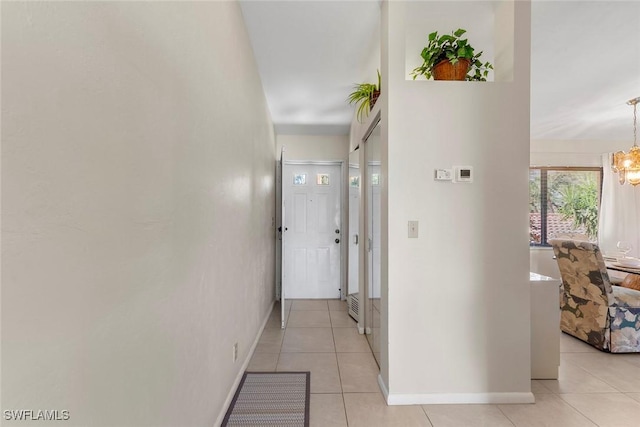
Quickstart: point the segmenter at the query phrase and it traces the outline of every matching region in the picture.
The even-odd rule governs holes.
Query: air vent
[[[358,294],[349,294],[347,304],[348,302],[348,312],[351,317],[355,320],[358,321],[359,314],[359,305]]]

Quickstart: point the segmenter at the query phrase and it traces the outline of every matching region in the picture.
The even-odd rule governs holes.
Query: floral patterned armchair
[[[640,291],[611,285],[602,255],[597,245],[592,243],[572,240],[555,239],[551,241],[562,278],[561,304],[561,330],[582,340],[603,351],[617,353],[640,352]]]

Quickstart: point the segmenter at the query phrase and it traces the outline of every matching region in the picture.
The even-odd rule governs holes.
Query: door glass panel
[[[329,185],[329,174],[317,174],[317,185]]]
[[[306,183],[306,174],[294,174],[294,185],[305,185]]]

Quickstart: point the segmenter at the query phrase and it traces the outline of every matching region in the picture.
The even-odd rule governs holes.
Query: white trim
[[[223,406],[223,408],[218,417],[214,425],[220,426],[225,415],[229,407],[242,378],[250,362],[264,329],[274,308],[275,300],[271,303],[271,307],[267,314],[257,335],[236,377]]]
[[[340,250],[340,300],[344,302],[347,298],[348,274],[347,258],[349,246],[349,232],[348,228],[349,222],[348,212],[349,196],[349,176],[348,157],[346,162],[340,161],[341,171],[341,175],[342,185],[340,189],[341,219],[341,223],[339,228],[340,232],[339,236],[341,243]]]
[[[380,373],[379,373],[377,377],[378,384],[386,402],[389,403],[389,392],[384,382]]]
[[[498,392],[494,393],[441,393],[419,394],[386,394],[386,400],[388,405],[405,405],[428,404],[526,404],[535,403],[535,398],[532,392]],[[381,377],[378,381],[381,386]],[[387,391],[383,389],[383,394]]]
[[[368,124],[367,129],[363,136],[361,141],[364,144],[375,128],[381,120],[381,111],[379,110],[375,113],[375,115],[369,116],[374,118],[369,120],[367,124]]]
[[[331,161],[322,161],[300,160],[285,160],[283,165],[312,165],[325,166],[340,165],[340,166],[345,162],[341,160]]]

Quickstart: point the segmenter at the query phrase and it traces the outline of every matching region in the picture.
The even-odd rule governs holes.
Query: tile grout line
[[[280,346],[280,350],[278,353],[278,355],[275,368],[275,372],[278,372],[278,366],[281,354],[282,354],[282,349],[284,342],[284,337],[289,326],[289,319],[291,307],[293,304],[290,305],[289,310],[286,309],[286,299],[285,302],[285,313],[287,313],[285,316],[285,328],[280,327],[280,328],[283,332],[283,336],[282,341]],[[281,321],[282,323],[282,318]]]
[[[344,390],[342,384],[342,380],[341,376],[340,367],[337,355],[338,354],[336,345],[334,332],[333,325],[331,319],[330,320],[331,330],[333,343],[334,345],[334,353],[336,361],[336,365],[338,369],[338,375],[340,383],[341,394],[343,394],[343,404],[344,402]],[[345,409],[346,411],[346,406]]]
[[[594,425],[599,426],[596,421],[592,419],[561,397],[564,394],[599,394],[603,392],[585,393],[556,393],[552,391],[552,394],[556,396],[565,404],[594,424]],[[577,368],[607,385],[612,388],[618,393],[623,393],[614,386],[598,376],[574,362],[565,361],[565,363],[572,365]],[[561,349],[561,354],[589,354],[593,352],[581,351],[562,351]],[[613,392],[607,392],[610,393],[615,393]],[[543,387],[545,385],[542,383]]]
[[[515,421],[512,420],[502,409],[499,404],[497,405],[495,405],[495,406],[510,423],[515,427],[516,427]]]
[[[280,358],[280,356],[282,353],[282,351],[281,351],[284,340],[284,333],[286,333],[286,329],[287,327],[286,325],[284,329],[280,328],[283,332],[283,338],[281,343],[280,350],[278,353],[278,356],[276,360],[276,365],[274,369],[275,372],[278,372],[278,366]]]
[[[533,381],[537,381],[540,385],[542,387],[550,393],[552,394],[556,394],[555,392],[545,385],[542,381],[547,381],[545,380],[531,380]],[[557,379],[554,381],[558,381]]]
[[[614,389],[618,393],[624,393],[624,391],[620,390],[620,389],[594,373],[573,362],[567,362],[587,373],[608,386]],[[560,394],[572,394],[570,393],[557,393]],[[594,392],[597,393],[608,393],[606,392]],[[610,393],[615,393],[613,392],[607,392]]]
[[[335,337],[334,333],[333,322],[331,318],[331,314],[329,311],[330,327],[331,325],[332,336],[334,344],[334,354],[336,359],[336,363],[338,374],[339,381],[340,385],[341,395],[343,406],[343,411],[345,416],[345,420],[347,427],[349,426],[349,422],[348,415],[346,408],[346,404],[342,382],[340,367],[337,356],[337,349],[335,341]]]
[[[347,412],[346,407],[346,403],[344,393],[341,393],[342,400],[343,406],[343,410],[347,427],[349,426],[349,421]]]
[[[560,400],[571,408],[576,412],[581,415],[594,424],[594,425],[599,427],[599,423],[598,425],[595,420],[592,419],[575,407],[558,395],[557,395]]]
[[[615,390],[615,392],[592,392],[595,393],[626,393],[607,381],[596,373],[594,373],[587,369],[581,366],[573,361],[567,361],[565,362],[585,372]],[[603,352],[599,351],[591,352],[582,351],[578,352],[563,352],[561,349],[561,354],[599,354]],[[636,368],[634,364],[629,362],[625,360],[620,360],[631,367],[631,369]],[[571,393],[553,393],[558,395],[563,394],[573,394]],[[579,394],[590,394],[588,393],[576,393]],[[615,354],[613,353],[603,353],[605,354]],[[579,339],[574,337],[573,337],[575,339]]]
[[[434,425],[432,421],[430,419],[428,415],[424,406],[426,405],[419,405],[426,417],[431,427],[434,427]]]

